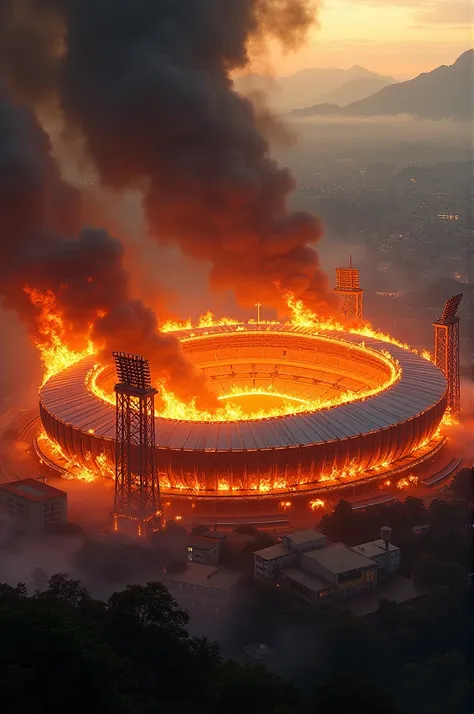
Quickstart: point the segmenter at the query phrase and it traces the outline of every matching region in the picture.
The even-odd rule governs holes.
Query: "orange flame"
[[[91,462],[91,468],[87,468],[66,456],[58,443],[50,438],[45,431],[41,431],[36,438],[44,455],[50,457],[56,462],[62,463],[64,468],[63,477],[67,479],[76,479],[91,482],[97,479],[98,475]]]
[[[412,474],[407,477],[408,478],[403,478],[399,480],[396,484],[396,487],[401,490],[402,490],[411,486],[415,486],[419,483],[419,478]]]
[[[330,399],[306,399],[287,395],[274,389],[270,386],[264,388],[254,387],[232,387],[228,393],[217,397],[219,401],[224,402],[223,406],[212,412],[201,410],[197,407],[195,400],[191,400],[187,403],[182,402],[162,384],[158,384],[161,398],[164,405],[155,415],[168,419],[191,421],[206,421],[219,422],[243,420],[255,420],[310,411],[315,411],[332,407],[356,400],[363,400],[389,388],[400,378],[401,372],[399,364],[387,353],[378,353],[379,358],[383,359],[389,369],[389,376],[386,380],[375,387],[357,391],[348,390]],[[251,396],[255,395],[276,397],[282,400],[282,404],[268,408],[263,408],[247,414],[239,405],[231,404],[225,400],[233,398]],[[102,389],[98,383],[100,377],[104,369],[100,365],[96,365],[86,379],[87,385],[91,392],[101,399],[113,404],[115,400],[113,394]]]
[[[37,326],[40,337],[34,340],[35,345],[39,352],[44,371],[43,378],[43,384],[52,376],[84,358],[95,353],[95,348],[90,339],[86,338],[87,346],[83,351],[76,351],[69,348],[65,341],[66,328],[54,294],[50,291],[43,292],[25,286],[24,290],[33,305],[38,309]]]

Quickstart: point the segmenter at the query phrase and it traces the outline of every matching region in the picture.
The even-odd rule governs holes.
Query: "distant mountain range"
[[[452,118],[459,120],[471,120],[474,114],[473,89],[474,63],[474,50],[470,49],[462,54],[452,66],[443,65],[428,73],[424,73],[411,80],[388,85],[371,95],[353,101],[345,106],[340,102],[326,100],[320,103],[290,112],[291,117],[306,117],[322,115],[357,116],[381,116],[406,114],[421,118],[435,119]]]
[[[264,92],[269,107],[277,112],[286,113],[298,107],[324,103],[332,103],[342,106],[366,97],[395,82],[394,78],[380,75],[357,65],[347,70],[332,68],[327,69],[321,68],[304,69],[292,75],[274,79],[256,74],[246,75],[235,80],[236,89],[240,92],[247,95],[257,92]]]

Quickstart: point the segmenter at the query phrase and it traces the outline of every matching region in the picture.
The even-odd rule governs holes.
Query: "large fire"
[[[169,419],[204,421],[233,421],[245,419],[259,419],[327,408],[340,405],[357,399],[364,399],[390,387],[400,376],[399,365],[387,356],[380,356],[386,360],[390,373],[389,379],[375,388],[355,392],[349,390],[331,399],[310,400],[296,398],[268,388],[231,388],[227,394],[217,397],[223,405],[211,412],[197,408],[195,400],[183,402],[168,388],[158,381],[157,385],[163,406],[156,415]],[[43,384],[53,375],[84,358],[99,351],[88,335],[83,336],[85,347],[81,350],[73,350],[67,344],[67,331],[63,317],[52,292],[41,292],[25,286],[25,291],[38,311],[37,320],[39,337],[35,341],[44,369]],[[335,319],[318,317],[291,293],[285,292],[283,297],[288,307],[291,323],[300,327],[314,327],[316,331],[344,331],[370,338],[387,341],[406,349],[410,347],[390,336],[376,330],[368,323],[347,327]],[[161,332],[169,332],[225,325],[242,325],[243,331],[246,324],[257,324],[256,320],[250,320],[246,323],[229,317],[216,318],[209,310],[194,323],[190,320],[184,321],[166,321],[160,327]],[[236,402],[239,397],[270,396],[278,399],[279,405],[257,409],[248,413]],[[89,384],[91,391],[105,401],[114,402],[114,395],[101,389],[96,382],[102,368],[98,365],[90,376]],[[272,325],[277,322],[258,320],[258,324]],[[425,352],[422,356],[430,360],[429,352]]]
[[[67,329],[60,311],[54,294],[50,291],[42,292],[26,286],[24,289],[34,307],[38,309],[37,322],[37,329],[39,336],[34,340],[36,348],[38,349],[43,367],[43,384],[55,374],[84,358],[96,353],[96,348],[87,334],[84,340],[86,346],[82,351],[73,350],[66,345],[66,340]]]
[[[187,403],[182,402],[171,392],[167,390],[161,385],[159,389],[164,406],[160,409],[155,411],[155,415],[163,418],[176,420],[221,422],[243,420],[255,420],[309,411],[314,411],[340,405],[358,399],[363,399],[372,396],[389,387],[399,379],[401,373],[399,365],[387,356],[380,356],[388,366],[390,375],[386,381],[376,387],[359,391],[348,390],[330,399],[306,399],[288,395],[274,389],[270,385],[266,388],[252,387],[231,387],[227,394],[218,396],[218,400],[224,405],[213,412],[198,409],[194,400]],[[227,401],[257,396],[275,398],[280,402],[278,406],[257,409],[249,412],[244,410],[241,406]],[[88,377],[88,385],[92,393],[111,404],[115,403],[114,393],[106,391],[99,386],[98,380],[102,373],[104,368],[97,364]]]

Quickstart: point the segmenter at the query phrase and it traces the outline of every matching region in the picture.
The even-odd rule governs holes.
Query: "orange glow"
[[[195,400],[191,400],[187,403],[181,401],[161,384],[157,384],[161,399],[164,404],[161,409],[154,412],[156,416],[168,419],[191,421],[206,421],[219,422],[245,420],[255,420],[310,411],[315,411],[341,405],[352,401],[365,399],[389,388],[401,377],[400,365],[387,353],[379,352],[378,357],[387,365],[389,372],[389,377],[383,382],[375,387],[357,391],[348,390],[332,398],[320,399],[306,399],[287,395],[271,387],[261,388],[253,386],[239,387],[232,387],[228,393],[218,397],[218,401],[225,402],[223,406],[212,412],[200,410],[196,405]],[[276,396],[283,402],[281,405],[259,409],[248,414],[239,406],[225,401],[231,398],[253,396]],[[114,393],[106,391],[99,386],[98,381],[104,369],[98,363],[91,371],[87,379],[87,385],[91,392],[101,399],[111,404],[115,403]]]
[[[332,318],[320,318],[308,308],[304,306],[303,302],[297,299],[293,293],[288,291],[281,294],[290,310],[292,323],[302,327],[314,327],[320,331],[343,331],[387,342],[412,351],[418,354],[429,361],[433,360],[431,355],[426,349],[421,353],[411,347],[407,344],[401,342],[390,335],[374,329],[368,322],[355,326],[345,326],[340,322]]]
[[[25,286],[24,290],[31,302],[39,311],[37,319],[38,332],[40,337],[35,340],[35,345],[39,352],[44,371],[43,384],[52,376],[84,358],[95,353],[95,348],[90,339],[86,338],[87,347],[81,351],[75,351],[69,348],[65,342],[66,328],[54,294],[50,291],[42,292]]]
[[[313,511],[322,508],[324,508],[325,504],[324,500],[318,499],[314,499],[309,502],[309,506]]]
[[[56,461],[63,462],[65,471],[62,476],[65,478],[72,478],[88,482],[96,481],[98,474],[92,463],[90,469],[86,468],[77,462],[72,460],[65,455],[59,444],[48,436],[45,431],[41,431],[36,438],[39,445],[43,453]]]
[[[365,399],[391,387],[401,376],[400,365],[386,352],[378,351],[377,356],[387,367],[387,377],[375,387],[354,391],[349,390],[331,398],[310,399],[286,394],[272,387],[234,386],[218,397],[221,404],[215,412],[200,410],[192,399],[187,403],[182,402],[162,384],[157,383],[161,404],[155,415],[166,419],[221,422],[262,419],[325,409],[353,401]],[[87,334],[84,338],[85,350],[77,352],[68,347],[68,329],[53,293],[37,291],[27,287],[25,291],[38,313],[38,337],[35,342],[44,367],[44,382],[53,375],[97,351]],[[321,335],[325,340],[342,341],[328,336],[324,332],[344,332],[391,343],[405,349],[412,349],[387,334],[377,331],[368,323],[356,325],[345,325],[332,318],[318,317],[291,293],[287,292],[282,294],[291,315],[290,324],[300,327],[311,327],[315,336]],[[62,450],[60,446],[43,432],[38,439],[45,456],[60,463],[71,478],[93,481],[99,474],[113,479],[115,471],[114,465],[104,453],[97,456],[89,454],[83,460],[87,466],[71,460]],[[250,320],[246,323],[229,317],[217,318],[208,311],[193,326],[192,321],[164,323],[160,329],[164,332],[187,330],[185,337],[199,341],[207,336],[206,328],[225,325],[234,325],[236,330],[245,334],[247,324],[255,325],[257,320]],[[330,486],[357,479],[369,472],[382,478],[390,468],[390,462],[379,463],[370,469],[362,469],[355,458],[340,470],[329,467],[318,479],[318,483]],[[282,491],[279,495],[283,498],[288,495],[285,491],[304,490],[305,484],[303,479],[295,486],[294,479],[279,478],[277,482],[256,475],[246,487],[254,495]],[[115,394],[100,387],[100,378],[106,368],[97,362],[86,379],[89,390],[102,400],[115,404]],[[246,413],[239,404],[228,402],[253,396],[274,397],[280,400],[280,404]],[[172,488],[168,475],[160,473],[160,484],[169,494],[194,491],[197,495],[203,487],[198,483],[175,483]],[[453,415],[446,411],[435,435],[416,448],[419,453],[433,440],[449,434],[449,429],[458,422]],[[222,494],[238,494],[243,488],[233,485],[231,475],[217,480],[217,491]],[[399,490],[416,486],[418,479],[413,475],[394,483]],[[313,511],[324,507],[324,500],[314,499],[308,503]],[[371,348],[362,342],[356,349],[371,352]],[[258,324],[270,326],[279,323],[260,320]],[[282,508],[289,508],[292,502],[283,500],[280,504]],[[425,351],[420,355],[429,361],[433,357]],[[203,332],[194,335],[191,330],[200,328]],[[175,520],[180,521],[182,516],[175,516]],[[384,486],[392,485],[387,479]]]
[[[408,488],[411,486],[415,486],[417,485],[419,480],[418,477],[412,474],[407,477],[402,479],[397,482],[396,487],[401,490],[404,489]]]
[[[192,323],[191,318],[185,321],[169,320],[160,325],[160,332],[167,332],[183,330],[195,328],[201,328],[226,325],[235,325],[240,324],[240,321],[234,318],[226,317],[216,318],[212,312],[209,311],[200,316],[196,324]]]

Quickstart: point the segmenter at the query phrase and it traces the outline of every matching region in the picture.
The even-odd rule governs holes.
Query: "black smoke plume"
[[[30,109],[14,104],[3,91],[0,95],[0,294],[6,307],[15,309],[28,326],[33,337],[38,337],[38,305],[28,297],[32,290],[43,296],[52,295],[62,318],[61,338],[69,347],[83,350],[88,336],[92,336],[105,355],[110,355],[112,349],[133,350],[149,358],[154,376],[165,381],[168,388],[185,399],[195,395],[206,406],[214,402],[206,387],[204,378],[185,358],[178,339],[158,333],[156,315],[140,301],[132,299],[129,276],[123,266],[124,250],[122,243],[102,230],[82,226],[81,197],[78,191],[61,180],[57,165],[51,156],[49,140]]]
[[[258,117],[251,102],[234,91],[231,72],[245,68],[249,61],[248,47],[272,37],[289,49],[299,43],[315,19],[315,10],[309,0],[56,0],[21,0],[25,21],[12,22],[14,8],[20,5],[19,0],[3,0],[4,16],[19,38],[15,52],[4,59],[3,75],[22,95],[38,102],[38,87],[45,102],[58,102],[70,127],[81,131],[104,184],[117,188],[140,187],[151,233],[160,243],[177,243],[184,253],[211,264],[210,285],[217,290],[233,289],[242,305],[248,305],[259,299],[279,308],[281,299],[274,283],[295,292],[314,312],[327,313],[334,303],[313,245],[322,237],[319,221],[305,212],[290,213],[287,202],[295,181],[288,170],[277,165],[269,156],[269,145],[260,132]],[[36,35],[29,50],[25,45],[25,36]]]

